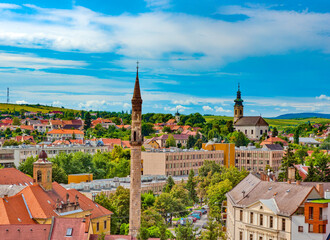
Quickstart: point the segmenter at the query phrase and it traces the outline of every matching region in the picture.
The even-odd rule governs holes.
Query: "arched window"
[[[235,110],[235,115],[237,115],[237,110]]]
[[[42,180],[42,174],[41,170],[38,170],[37,173],[37,182],[41,182]]]
[[[136,141],[137,135],[136,137],[136,132],[134,130],[133,137],[133,141]]]
[[[242,110],[240,110],[240,115],[242,115]]]

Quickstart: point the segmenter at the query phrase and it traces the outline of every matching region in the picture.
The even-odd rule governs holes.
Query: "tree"
[[[20,163],[18,169],[19,170],[24,173],[32,177],[33,175],[33,163],[38,160],[38,156],[35,157],[31,156],[29,157],[25,160],[26,161]]]
[[[176,240],[196,240],[197,238],[197,229],[195,229],[191,223],[187,223],[186,226],[182,226],[180,225],[176,228],[175,229]]]
[[[164,126],[162,130],[163,133],[171,133],[172,132],[170,127],[168,126]]]
[[[295,144],[299,144],[299,129],[297,128],[294,133],[294,142]]]
[[[10,146],[17,146],[20,144],[16,141],[11,139],[9,140],[4,141],[3,146],[3,147]]]
[[[234,131],[233,122],[234,121],[230,120],[226,122],[226,126],[229,133],[235,132]]]
[[[167,179],[166,184],[163,189],[163,192],[165,192],[169,193],[175,184],[174,180],[173,180],[172,176],[169,176]]]
[[[172,134],[169,134],[167,139],[166,142],[166,148],[171,147],[176,147],[176,142]]]
[[[210,208],[210,216],[213,217],[219,222],[221,221],[221,208],[223,201],[227,199],[226,198],[225,194],[231,190],[233,186],[233,184],[227,179],[225,180],[217,183],[213,185],[210,185],[207,191],[208,204]]]
[[[197,202],[198,200],[196,190],[197,183],[194,178],[195,172],[194,174],[194,170],[191,169],[189,173],[188,180],[186,186],[186,187],[189,192],[189,200],[190,198],[193,202]]]
[[[216,161],[205,160],[203,165],[198,169],[198,172],[199,176],[204,177],[206,177],[210,171],[212,174],[212,175],[216,172],[220,172],[221,170],[221,169],[220,165],[215,162]]]
[[[214,220],[215,219],[210,218],[207,224],[206,231],[203,231],[202,234],[201,239],[204,240],[225,240],[226,238],[225,234],[222,230],[222,225]]]
[[[326,153],[321,152],[319,150],[312,152],[312,156],[307,159],[306,164],[310,166],[308,172],[308,176],[309,181],[318,182],[330,182],[330,170],[329,166],[330,162],[330,156]]]
[[[154,193],[143,193],[142,195],[141,193],[141,198],[142,208],[145,209],[146,209],[153,206],[156,198],[153,194]]]
[[[195,144],[196,140],[195,139],[192,135],[189,135],[187,142],[187,149],[193,148]]]
[[[52,181],[54,182],[61,183],[65,183],[65,185],[68,181],[68,177],[64,170],[56,164],[53,164],[52,167]]]
[[[171,193],[161,193],[156,199],[154,206],[157,211],[165,218],[167,217],[167,214],[173,212],[176,207],[174,206],[178,203],[176,202],[175,202],[173,198],[170,194]]]
[[[148,136],[153,133],[155,133],[154,126],[152,123],[142,123],[141,130],[143,136]]]
[[[21,124],[19,118],[18,117],[14,117],[13,119],[13,123],[11,123],[15,126],[19,126]]]
[[[202,147],[202,143],[203,145],[202,139],[198,139],[195,144],[195,148],[201,149]]]
[[[308,169],[308,173],[304,181],[307,182],[316,182],[318,181],[318,177],[316,173],[316,169],[313,164],[313,163],[312,161]]]
[[[276,127],[275,126],[272,132],[272,137],[274,137],[278,136],[278,131]]]
[[[294,164],[297,164],[297,159],[295,158],[291,148],[289,147],[285,153],[285,154],[282,159],[282,164],[280,169],[281,171],[279,175],[279,180],[282,181],[285,179],[288,179],[288,170],[290,167],[294,167]],[[296,180],[300,180],[301,178],[297,170],[296,172]]]
[[[84,129],[85,131],[91,127],[91,116],[89,112],[88,111],[85,115]]]

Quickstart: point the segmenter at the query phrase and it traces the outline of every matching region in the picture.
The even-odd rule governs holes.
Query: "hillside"
[[[14,104],[0,103],[0,111],[19,111],[23,109],[23,110],[31,112],[35,112],[39,111],[43,113],[47,113],[51,111],[60,111],[69,110],[71,109],[66,109],[59,107],[46,106],[37,104]],[[74,111],[76,111],[75,109]]]
[[[273,119],[289,119],[306,118],[321,118],[330,119],[330,114],[314,113],[292,113],[288,114],[284,114],[276,117]]]
[[[330,122],[330,118],[326,119],[327,118],[315,118],[295,119],[279,119],[265,118],[268,123],[271,127],[275,127],[279,130],[281,130],[286,127],[295,126],[299,125],[300,124],[309,122],[312,124],[321,123],[321,124]],[[215,119],[220,120],[220,119],[229,120],[233,120],[233,117],[221,116],[204,116],[207,122],[211,121]]]

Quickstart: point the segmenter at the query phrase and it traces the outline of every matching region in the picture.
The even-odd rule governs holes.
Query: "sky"
[[[6,102],[6,88],[10,88],[10,103],[44,104],[76,109],[107,111],[129,111],[136,74],[136,62],[139,61],[139,73],[143,102],[143,112],[175,113],[177,109],[182,114],[195,113],[233,116],[233,107],[238,83],[240,83],[244,107],[244,115],[259,115],[271,117],[287,113],[309,112],[330,113],[330,1],[324,0],[257,1],[219,0],[72,0],[28,0],[9,0],[0,3],[0,102]]]

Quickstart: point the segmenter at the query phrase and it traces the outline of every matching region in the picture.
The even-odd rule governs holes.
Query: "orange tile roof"
[[[28,130],[33,131],[34,129],[32,125],[20,125],[20,128],[23,130]]]
[[[90,199],[78,191],[74,189],[66,189],[56,182],[52,183],[53,190],[46,191],[37,184],[25,188],[19,193],[16,196],[19,194],[23,194],[30,211],[33,218],[49,218],[53,216],[57,216],[57,213],[54,211],[56,204],[57,199],[64,202],[66,201],[66,195],[68,192],[70,201],[74,201],[76,194],[79,198],[79,204],[80,208],[84,211],[91,210],[91,218],[97,218],[101,216],[112,214],[112,212],[99,205],[95,203]]]
[[[3,224],[33,224],[35,223],[33,219],[31,218],[24,202],[23,196],[20,194],[19,194],[9,197],[0,198],[0,225]]]
[[[89,225],[90,222],[83,218],[54,218],[52,224],[53,225],[51,234],[50,235],[50,239],[58,240],[59,239],[65,239],[66,233],[68,228],[72,228],[72,236],[68,238],[72,239],[87,240],[88,240],[88,227],[86,233],[86,225]]]
[[[167,122],[167,124],[171,124],[176,123],[176,120],[174,119],[169,119]]]
[[[125,128],[126,129],[131,127],[131,125],[115,125],[119,128]]]
[[[34,141],[34,140],[33,136],[16,136],[15,140],[18,142],[25,141],[35,142]]]
[[[103,123],[111,123],[113,122],[109,119],[97,118],[97,119],[92,121],[92,124],[95,125]]]
[[[52,120],[50,121],[51,125],[63,125],[63,124],[62,120]]]
[[[260,145],[270,144],[274,144],[276,142],[282,142],[284,146],[288,146],[288,143],[284,140],[278,137],[271,137],[263,141]]]
[[[14,185],[12,184],[20,185],[18,184],[26,185],[25,183],[29,184],[33,183],[33,179],[27,175],[18,170],[14,168],[2,168],[4,169],[0,169],[0,185]]]
[[[83,131],[78,130],[66,129],[54,129],[46,133],[49,134],[74,134],[72,133],[77,134],[84,134]]]

